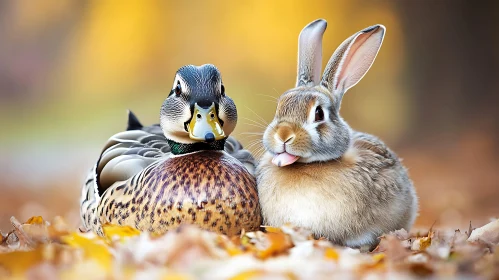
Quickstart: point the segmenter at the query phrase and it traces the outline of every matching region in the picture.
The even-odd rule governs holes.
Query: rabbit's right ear
[[[374,25],[358,32],[343,42],[334,53],[330,59],[324,72],[321,84],[329,89],[335,98],[338,107],[340,106],[341,100],[345,92],[359,82],[367,72],[373,63],[382,44],[386,28],[382,25]]]
[[[308,24],[301,32],[299,36],[298,55],[298,69],[296,87],[301,86],[311,86],[318,85],[320,81],[322,65],[322,38],[327,26],[326,20],[318,19]]]

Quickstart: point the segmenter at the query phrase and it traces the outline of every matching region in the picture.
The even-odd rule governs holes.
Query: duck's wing
[[[90,171],[84,184],[82,190],[80,205],[81,205],[81,216],[83,225],[86,229],[90,229],[93,222],[91,218],[104,191],[115,184],[120,184],[132,177],[148,166],[170,153],[170,148],[164,135],[159,125],[146,126],[142,126],[135,115],[129,110],[128,119],[127,130],[116,134],[109,138],[102,151],[97,162]]]
[[[229,136],[227,139],[225,146],[225,151],[235,158],[239,160],[240,162],[244,164],[244,165],[251,174],[254,175],[254,171],[256,167],[256,161],[252,155],[248,150],[244,149],[241,143],[233,137]]]

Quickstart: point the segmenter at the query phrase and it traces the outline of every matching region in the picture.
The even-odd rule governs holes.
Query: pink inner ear
[[[340,72],[337,78],[337,82],[334,89],[337,90],[341,84],[344,91],[355,85],[364,75],[368,70],[372,64],[378,51],[380,44],[376,38],[372,38],[369,40],[372,35],[376,34],[379,30],[379,27],[376,31],[368,33],[362,33],[355,38],[353,43],[347,51],[347,54],[341,66]]]

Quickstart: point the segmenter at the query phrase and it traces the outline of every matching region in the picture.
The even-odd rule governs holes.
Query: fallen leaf
[[[40,247],[36,249],[31,251],[16,251],[5,253],[0,253],[0,267],[4,267],[11,275],[19,276],[24,274],[28,268],[38,263],[42,262],[43,258],[43,249],[44,248]]]
[[[416,251],[423,251],[427,249],[431,244],[431,238],[429,237],[421,237],[423,238],[418,238],[413,241],[411,246],[411,250]]]
[[[29,219],[28,220],[25,224],[40,225],[44,225],[45,223],[45,222],[41,216],[34,216]]]
[[[293,246],[291,239],[287,234],[281,233],[271,233],[255,232],[254,234],[248,233],[247,236],[250,237],[250,243],[254,244],[256,251],[256,255],[258,258],[265,259],[271,256],[277,255],[286,251]]]
[[[95,279],[231,279],[290,279],[371,278],[375,279],[408,277],[463,278],[493,279],[499,275],[499,246],[479,238],[490,237],[494,231],[487,225],[472,232],[474,237],[481,233],[477,241],[469,242],[467,234],[460,231],[447,230],[437,231],[432,228],[423,235],[412,235],[403,230],[393,232],[382,237],[379,245],[373,253],[363,253],[358,250],[334,245],[327,240],[313,238],[308,230],[290,225],[285,225],[279,228],[269,227],[262,231],[248,232],[231,238],[192,226],[183,226],[163,234],[141,233],[133,228],[111,225],[104,225],[105,237],[100,237],[92,232],[81,234],[66,224],[62,218],[56,218],[50,223],[36,216],[21,224],[15,218],[11,219],[13,230],[6,235],[1,235],[0,252],[0,279],[10,276],[21,278],[74,279],[78,278]]]
[[[102,226],[104,233],[109,243],[110,242],[111,242],[118,239],[122,242],[124,242],[126,238],[139,235],[140,231],[136,229],[129,226],[124,226],[108,224],[106,224]]]
[[[403,261],[404,258],[411,254],[409,250],[401,244],[400,240],[398,240],[395,236],[391,235],[387,235],[382,238],[376,252],[385,252],[386,258],[390,262],[396,262]]]
[[[71,230],[67,223],[60,216],[56,216],[50,225],[47,227],[49,236],[55,241],[59,241],[61,237],[69,234]]]
[[[326,248],[324,252],[324,256],[326,259],[330,259],[336,261],[338,261],[339,257],[339,255],[337,251],[333,248]]]
[[[265,226],[263,226],[263,227],[267,233],[282,233],[282,229],[277,227]]]
[[[230,278],[232,280],[246,280],[255,279],[265,275],[263,271],[259,270],[247,270],[249,271],[244,271]]]
[[[499,245],[499,219],[498,219],[472,231],[468,239],[469,242],[476,242],[480,240],[481,241],[492,244],[497,245]]]
[[[19,241],[19,246],[22,247],[27,247],[31,248],[35,246],[36,245],[32,238],[26,234],[23,228],[21,223],[14,217],[11,217],[10,221],[15,230],[8,235],[14,234]]]
[[[392,235],[396,237],[397,239],[402,240],[406,240],[410,238],[410,235],[405,229],[401,228],[403,229],[395,230],[396,231],[389,233]]]
[[[112,263],[111,255],[106,245],[98,238],[92,239],[87,238],[77,233],[73,233],[62,237],[61,240],[72,247],[81,249],[83,250],[85,259],[96,261],[98,263],[108,272],[111,268],[111,261]]]
[[[185,280],[194,279],[188,275],[180,273],[169,273],[169,274],[164,276],[162,279],[163,280]]]
[[[472,224],[470,220],[468,231],[466,231],[466,233],[468,237],[469,238],[471,234],[474,229],[472,226]]]

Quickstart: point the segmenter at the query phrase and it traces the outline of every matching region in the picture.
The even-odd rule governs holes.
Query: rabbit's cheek
[[[320,140],[320,136],[319,132],[317,128],[319,126],[315,123],[311,123],[313,124],[307,124],[304,126],[304,130],[305,130],[308,136],[308,137],[312,143],[318,143]]]

